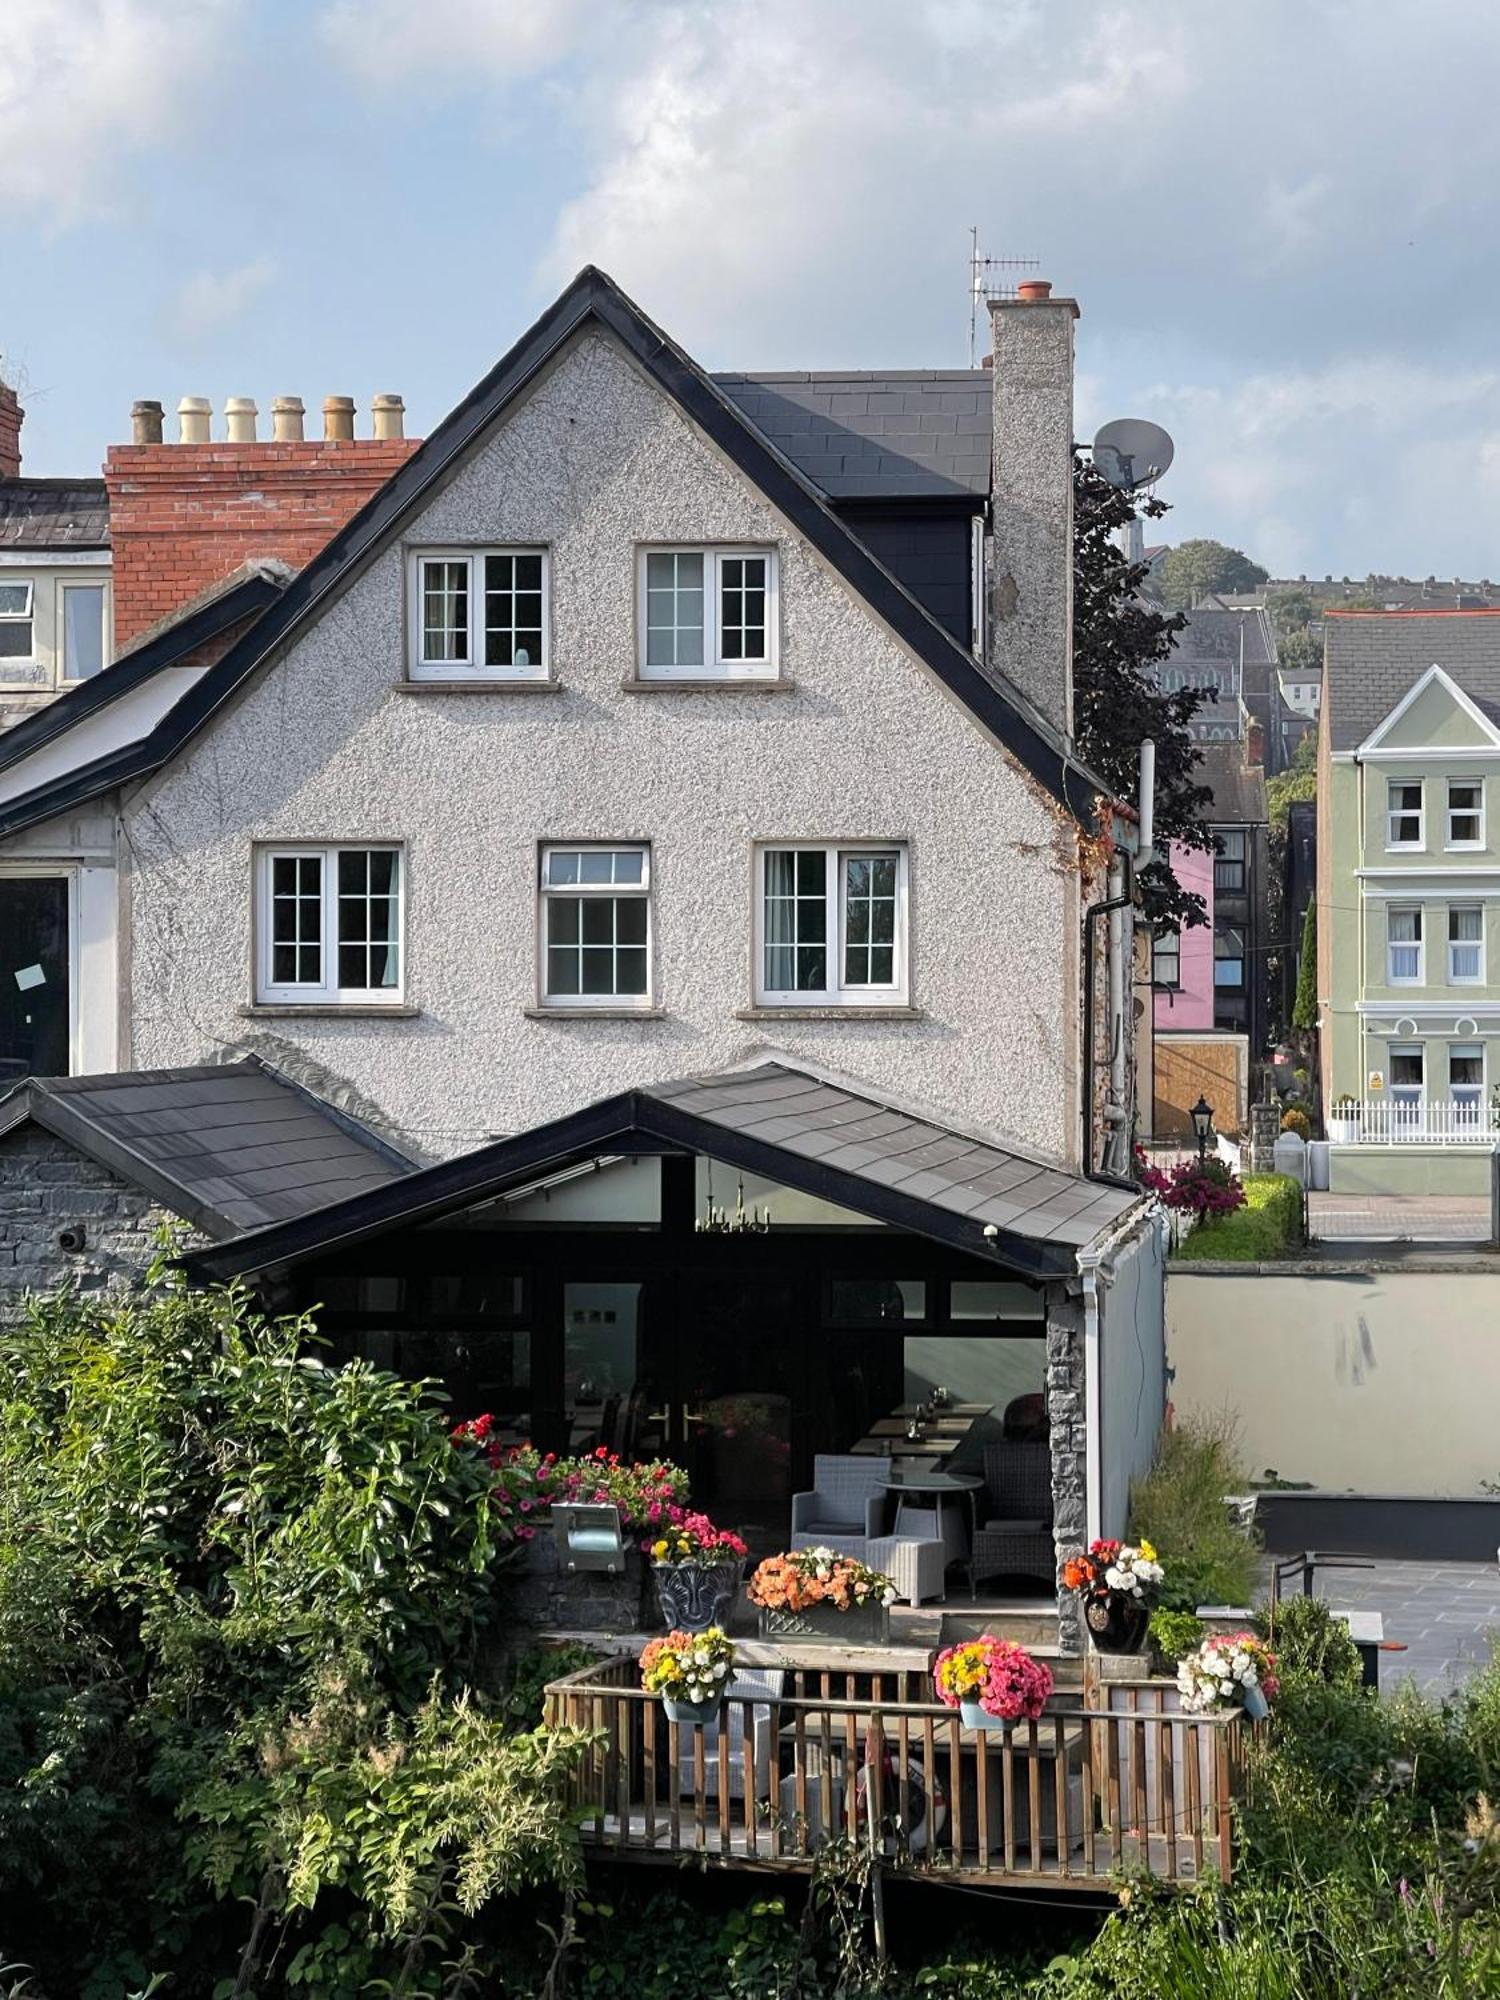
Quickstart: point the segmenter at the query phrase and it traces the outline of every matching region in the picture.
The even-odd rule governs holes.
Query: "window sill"
[[[413,1005],[393,1003],[308,1003],[279,1002],[275,1003],[246,1003],[237,1010],[240,1018],[334,1018],[357,1019],[409,1019],[419,1017],[421,1010]]]
[[[913,1021],[925,1019],[927,1014],[923,1008],[906,1005],[889,1005],[853,1006],[834,1004],[807,1006],[759,1005],[736,1010],[734,1018],[738,1020],[763,1022],[780,1020],[887,1021]]]
[[[789,677],[771,675],[763,677],[718,675],[720,676],[628,677],[621,684],[623,692],[636,694],[645,693],[654,694],[687,691],[702,691],[765,694],[789,693],[795,690],[795,682]]]
[[[406,695],[441,695],[464,694],[500,695],[525,694],[553,694],[561,692],[562,683],[555,678],[509,679],[476,677],[471,679],[403,679],[393,684],[396,692]]]
[[[525,1018],[554,1021],[651,1021],[666,1018],[665,1011],[662,1007],[637,1008],[614,1006],[584,1007],[565,1007],[541,1005],[524,1007],[523,1012]]]

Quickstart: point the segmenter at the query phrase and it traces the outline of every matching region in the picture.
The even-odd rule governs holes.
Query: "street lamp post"
[[[1191,1110],[1190,1115],[1197,1143],[1200,1164],[1205,1160],[1209,1141],[1213,1131],[1213,1110],[1201,1093],[1199,1098]]]

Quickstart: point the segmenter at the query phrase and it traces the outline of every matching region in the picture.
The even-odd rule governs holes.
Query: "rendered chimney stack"
[[[355,404],[352,398],[345,396],[327,396],[323,404],[325,442],[353,441]]]
[[[1016,299],[991,299],[993,438],[991,493],[990,659],[1065,736],[1072,737],[1073,400],[1075,300],[1053,297],[1048,281],[1032,280],[1019,285]]]
[[[257,405],[253,399],[244,397],[232,397],[226,400],[225,409],[226,437],[230,444],[254,444],[257,440]]]
[[[379,441],[401,440],[404,435],[404,402],[400,395],[388,394],[378,394],[373,398],[372,409],[373,436]]]
[[[164,412],[162,402],[146,399],[137,401],[131,406],[132,442],[137,446],[157,446],[163,443]]]
[[[207,398],[186,396],[179,401],[178,409],[180,444],[185,445],[202,445],[210,443],[211,405]]]
[[[20,436],[24,413],[15,390],[0,380],[0,478],[15,478],[19,476],[21,463]]]
[[[304,441],[304,406],[301,398],[294,396],[280,396],[273,399],[272,410],[273,441],[280,443],[300,443]]]

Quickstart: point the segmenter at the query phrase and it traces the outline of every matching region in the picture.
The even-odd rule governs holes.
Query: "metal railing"
[[[779,1682],[730,1694],[716,1722],[703,1727],[669,1722],[659,1700],[641,1690],[635,1661],[621,1656],[556,1681],[547,1689],[547,1724],[580,1728],[591,1736],[569,1796],[588,1844],[620,1857],[806,1871],[824,1844],[843,1838],[869,1846],[885,1865],[937,1880],[956,1877],[980,1884],[1104,1891],[1120,1870],[1148,1873],[1167,1885],[1232,1875],[1233,1801],[1242,1788],[1250,1730],[1241,1711],[1184,1716],[1171,1682],[1122,1683],[1094,1689],[1091,1705],[1055,1696],[1040,1719],[994,1734],[966,1729],[955,1712],[932,1701],[926,1672],[788,1668]]]
[[[1334,1143],[1389,1144],[1494,1145],[1500,1135],[1492,1122],[1493,1108],[1480,1100],[1423,1100],[1377,1098],[1331,1105],[1326,1119],[1327,1135]]]

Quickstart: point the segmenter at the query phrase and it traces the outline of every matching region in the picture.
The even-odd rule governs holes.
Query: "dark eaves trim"
[[[245,636],[185,694],[109,783],[144,774],[163,765],[322,604],[354,578],[419,503],[436,488],[508,405],[530,385],[575,332],[592,320],[609,330],[747,476],[1031,774],[1086,825],[1092,825],[1108,786],[1074,758],[1068,745],[1017,690],[994,681],[876,559],[805,477],[604,274],[588,266],[392,477],[299,574]],[[41,790],[0,814],[0,833],[45,817],[61,807]],[[75,781],[69,803],[81,803]]]
[[[8,768],[198,647],[208,643],[231,626],[264,611],[281,595],[282,585],[268,577],[257,574],[123,656],[91,679],[70,687],[54,701],[0,736],[0,770]]]
[[[641,1091],[629,1091],[541,1127],[316,1211],[183,1256],[181,1266],[197,1282],[220,1282],[283,1270],[306,1259],[363,1242],[391,1228],[422,1225],[497,1196],[531,1176],[585,1153],[678,1151],[702,1153],[895,1227],[953,1247],[1034,1279],[1063,1278],[1076,1273],[1076,1247],[1002,1232],[989,1239],[978,1224],[945,1208],[694,1115]]]

